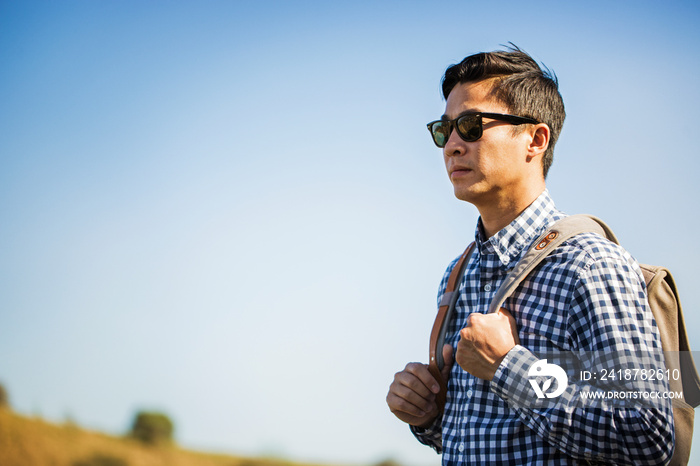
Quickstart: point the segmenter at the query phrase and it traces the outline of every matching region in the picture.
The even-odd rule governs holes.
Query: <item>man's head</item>
[[[456,85],[466,83],[489,81],[491,85],[490,95],[497,101],[504,105],[510,114],[530,118],[546,124],[550,130],[549,144],[542,158],[543,174],[545,178],[553,161],[553,149],[563,125],[565,115],[564,104],[558,89],[558,83],[555,75],[548,68],[543,69],[527,54],[513,45],[509,50],[475,54],[467,57],[461,62],[447,68],[442,83],[442,92],[446,100]],[[522,131],[522,125],[513,125],[513,132]]]

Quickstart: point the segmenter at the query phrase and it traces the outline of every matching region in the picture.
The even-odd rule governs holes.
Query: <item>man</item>
[[[544,181],[552,162],[554,146],[566,116],[556,77],[515,46],[509,50],[472,55],[446,70],[442,88],[447,105],[442,119],[428,125],[436,145],[442,148],[447,172],[457,198],[473,204],[479,211],[474,250],[466,265],[455,312],[445,340],[443,378],[448,381],[444,413],[440,413],[435,399],[440,386],[425,364],[411,363],[395,376],[386,399],[390,410],[409,426],[418,440],[443,453],[443,464],[585,464],[589,462],[624,464],[665,464],[673,453],[674,436],[671,406],[667,399],[654,407],[621,407],[607,400],[585,400],[580,394],[598,389],[585,380],[572,381],[565,393],[546,406],[523,403],[519,393],[527,383],[527,372],[545,351],[560,350],[583,356],[593,351],[660,350],[657,328],[647,302],[644,282],[638,265],[626,251],[595,234],[581,234],[562,244],[528,277],[498,313],[486,314],[489,304],[506,275],[548,226],[565,215],[556,209]],[[439,288],[439,302],[456,259],[450,264]]]

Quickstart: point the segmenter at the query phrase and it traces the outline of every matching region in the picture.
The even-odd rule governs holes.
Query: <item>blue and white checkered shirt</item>
[[[599,351],[647,350],[658,353],[661,346],[655,323],[647,302],[643,276],[637,263],[625,250],[593,233],[579,235],[562,244],[539,265],[504,304],[516,320],[520,343],[507,354],[491,382],[472,376],[455,363],[451,372],[444,415],[427,429],[411,428],[418,439],[443,454],[443,465],[506,465],[547,464],[566,465],[593,462],[624,464],[665,464],[672,455],[674,438],[671,403],[665,399],[652,407],[635,405],[625,408],[608,400],[582,399],[582,392],[600,390],[586,380],[572,380],[564,394],[543,405],[522,402],[523,394],[529,390],[528,369],[539,359],[536,355],[555,350],[570,352],[585,359],[585,353]],[[546,189],[518,218],[491,238],[485,240],[479,220],[476,236],[476,247],[467,264],[460,286],[460,294],[446,339],[456,350],[460,330],[471,312],[485,312],[506,275],[547,227],[565,215],[557,210]],[[449,266],[441,282],[438,297],[440,301],[456,259]]]

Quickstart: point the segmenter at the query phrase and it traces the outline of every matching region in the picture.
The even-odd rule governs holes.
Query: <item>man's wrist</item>
[[[433,420],[431,424],[426,427],[420,427],[409,424],[410,429],[414,436],[422,443],[434,447],[440,454],[442,443],[442,428],[441,423],[442,417],[438,416]]]
[[[538,358],[526,348],[520,345],[515,345],[504,357],[496,371],[490,385],[491,391],[505,401],[510,403],[514,402],[519,404],[527,401],[531,401],[531,389],[528,379],[528,372],[530,367],[539,360]]]

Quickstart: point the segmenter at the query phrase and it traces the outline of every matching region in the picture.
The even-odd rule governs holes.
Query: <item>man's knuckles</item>
[[[424,397],[430,397],[432,393],[428,386],[434,382],[434,379],[425,365],[417,364],[417,365],[422,367],[412,368],[407,367],[405,370],[395,374],[392,386],[398,388],[399,386],[406,387]]]
[[[413,362],[408,364],[407,364],[404,370],[404,372],[411,372],[409,373],[415,374],[422,370],[424,368],[424,364]]]

